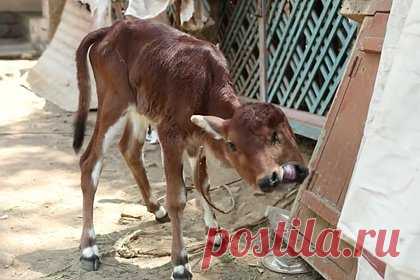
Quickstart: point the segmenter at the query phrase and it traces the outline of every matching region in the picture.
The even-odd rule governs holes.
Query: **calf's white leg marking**
[[[98,256],[99,256],[98,248],[97,245],[93,245],[82,249],[82,256],[85,258],[90,258],[95,255]],[[94,229],[92,225],[92,228],[88,229],[87,233],[89,237],[89,239],[93,241],[94,242],[96,238],[95,230]]]
[[[132,133],[137,140],[142,143],[144,143],[149,122],[146,117],[143,116],[138,113],[136,108],[133,104],[128,107],[128,117],[130,121],[132,128],[133,132]]]
[[[214,218],[214,213],[213,211],[205,200],[201,195],[200,197],[201,202],[204,212],[204,219],[205,225],[209,228],[218,228],[218,226],[217,222]],[[188,160],[190,164],[192,172],[193,177],[194,176],[196,172],[195,168],[196,168],[198,157],[192,157],[188,156]],[[210,188],[210,182],[208,178],[207,178],[203,185],[204,189],[209,188]],[[218,235],[215,236],[220,238]],[[216,242],[216,237],[215,240]]]
[[[107,151],[112,142],[118,134],[120,134],[126,123],[126,114],[125,114],[117,120],[113,125],[109,127],[104,136],[102,146],[102,154],[95,164],[94,169],[93,167],[91,178],[92,176],[92,182],[95,189],[96,190],[99,180],[103,165],[102,161],[104,161],[102,157]]]
[[[140,143],[144,143],[147,131],[149,121],[148,121],[146,117],[143,116],[138,113],[136,108],[134,105],[130,105],[128,109],[128,118],[131,124],[132,128],[132,133],[133,137],[131,141],[136,140],[140,142]],[[144,163],[144,151],[142,150],[141,152],[140,161]],[[129,144],[132,145],[132,143]]]
[[[200,196],[201,203],[203,208],[204,215],[203,219],[207,228],[218,228],[218,224],[215,218],[214,217],[214,213],[210,206],[207,202],[203,197],[204,196]],[[193,176],[194,176],[196,170],[195,170],[198,158],[199,157],[192,157],[188,156],[188,160],[190,164]],[[216,234],[214,238],[214,244],[218,246],[219,245],[220,245],[222,240],[220,235]],[[204,188],[210,188],[211,184],[209,180],[209,178],[208,177],[204,183]]]
[[[187,263],[183,265],[178,265],[173,268],[173,274],[185,274],[185,270],[189,271],[191,274],[191,267],[189,263]],[[180,254],[181,258],[186,258],[187,254],[186,250],[184,249],[183,249]],[[171,279],[173,279],[172,276]]]
[[[130,105],[127,110],[128,114],[128,119],[132,127],[133,140],[137,140],[141,143],[144,143],[148,127],[150,121],[144,116],[138,113],[137,109],[136,109],[135,105]],[[154,213],[155,217],[159,219],[165,217],[167,214],[166,210],[161,205],[158,210]],[[140,161],[144,163],[144,152],[142,149],[141,154]],[[151,192],[150,195],[150,201],[156,202],[156,200]]]
[[[214,214],[213,209],[211,209],[209,205],[202,196],[201,198],[201,202],[204,212],[204,221],[207,228],[213,228],[217,229],[218,228],[218,224],[215,218],[214,219]],[[220,235],[218,234],[217,233],[214,237],[214,243],[217,247],[218,246],[221,244],[222,240]],[[210,187],[210,185],[207,186]]]
[[[183,274],[185,270],[186,269],[184,265],[177,265],[179,266],[175,266],[173,270],[174,274],[175,273]]]
[[[160,206],[159,208],[154,214],[156,218],[160,219],[166,216],[167,213],[163,206]]]
[[[173,270],[174,273],[184,274],[185,270],[187,270],[191,272],[191,269],[189,263],[188,263],[184,265],[179,265],[174,267]]]
[[[124,127],[125,127],[127,118],[127,114],[125,113],[111,126],[110,126],[104,136],[103,140],[102,149],[102,153],[105,154],[117,135],[120,134]]]
[[[94,228],[92,228],[88,230],[88,234],[91,239],[95,239],[96,237],[95,231]]]
[[[95,190],[96,190],[101,171],[102,171],[102,158],[100,158],[96,163],[92,172],[92,182]]]
[[[94,246],[84,248],[82,251],[82,256],[86,258],[90,258],[95,255],[98,256],[99,256],[99,253],[97,245],[92,245]]]

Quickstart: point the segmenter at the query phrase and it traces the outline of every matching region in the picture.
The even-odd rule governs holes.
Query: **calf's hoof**
[[[173,280],[191,280],[193,275],[192,274],[185,266],[181,265],[174,267],[174,269],[171,278]]]
[[[166,210],[161,206],[160,206],[158,210],[155,213],[155,220],[159,223],[165,223],[170,222],[170,219],[168,214]]]
[[[166,215],[160,218],[159,218],[155,216],[155,220],[159,223],[166,223],[170,222],[170,219],[168,213],[166,213]]]
[[[87,271],[97,271],[99,268],[100,264],[100,260],[98,256],[96,255],[94,255],[90,257],[86,257],[82,256],[80,258],[81,268]]]
[[[214,249],[219,249],[222,243],[222,238],[220,234],[217,234],[214,239],[213,245],[214,247]]]
[[[215,249],[219,249],[222,243],[222,235],[220,233],[216,233],[213,238],[212,243],[209,244]],[[206,232],[210,231],[209,230],[206,226]],[[216,230],[218,229],[213,229],[212,227],[212,230]],[[207,242],[210,242],[210,240],[207,240]],[[209,237],[208,235],[207,238]]]

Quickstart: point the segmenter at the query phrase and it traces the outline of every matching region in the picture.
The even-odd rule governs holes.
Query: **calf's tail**
[[[73,148],[76,154],[79,152],[81,147],[82,147],[85,133],[86,123],[87,118],[90,106],[91,94],[91,89],[89,73],[87,61],[87,54],[91,45],[105,37],[108,32],[110,28],[109,27],[105,28],[102,28],[87,34],[81,42],[76,52],[76,59],[77,77],[79,93],[78,109],[76,115],[74,122],[73,143]]]

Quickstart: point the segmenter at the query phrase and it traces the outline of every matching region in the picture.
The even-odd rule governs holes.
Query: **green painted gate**
[[[218,30],[218,34],[221,47],[229,61],[233,79],[238,93],[244,97],[264,100],[282,106],[288,115],[293,115],[291,123],[296,133],[316,139],[319,135],[321,127],[332,101],[341,79],[347,58],[350,54],[358,26],[339,14],[341,0],[239,0],[236,5],[224,0],[221,6],[221,13]],[[266,9],[263,34],[261,33],[259,16]],[[265,43],[265,51],[261,53],[259,45],[262,39]],[[265,91],[261,97],[261,82],[265,84]],[[267,77],[266,81],[262,81],[261,77]],[[265,5],[262,10],[260,5]],[[261,69],[264,64],[266,69]],[[260,63],[265,59],[266,63]]]

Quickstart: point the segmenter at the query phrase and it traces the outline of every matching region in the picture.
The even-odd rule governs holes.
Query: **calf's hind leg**
[[[148,125],[145,118],[130,110],[129,114],[129,118],[119,145],[120,150],[124,158],[134,177],[142,195],[144,201],[149,212],[154,214],[156,221],[162,223],[170,221],[166,211],[152,195],[150,186],[143,163],[142,152],[145,137]]]
[[[93,222],[93,209],[94,199],[103,165],[103,157],[116,135],[120,133],[126,122],[126,117],[125,112],[109,111],[105,118],[99,113],[98,118],[102,121],[97,121],[94,133],[88,146],[85,152],[80,159],[81,177],[81,187],[83,195],[83,226],[80,244],[81,254],[81,265],[87,270],[97,270],[100,264],[99,257],[98,248],[96,244],[96,239]]]

